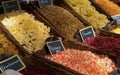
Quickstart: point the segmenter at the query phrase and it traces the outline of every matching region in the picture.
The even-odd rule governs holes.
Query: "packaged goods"
[[[25,12],[26,13],[19,14],[19,15],[8,18],[5,18],[1,21],[2,23],[15,38],[29,53],[35,52],[43,48],[45,44],[45,41],[50,35],[49,36],[50,28],[46,26],[42,23],[34,19],[34,16]]]
[[[109,0],[92,0],[96,3],[109,14],[112,16],[119,14],[120,14],[120,7],[116,4],[113,2]]]
[[[99,36],[95,36],[97,37],[89,38],[83,42],[85,43],[83,44],[86,44],[90,46],[98,49],[112,54],[116,56],[119,56],[120,54],[120,38],[109,37]]]
[[[106,16],[100,13],[96,10],[94,6],[92,6],[90,1],[88,0],[65,0],[77,13],[85,19],[92,25],[94,25],[92,26],[96,29],[102,29],[104,26],[105,28],[105,26],[109,21]]]
[[[59,75],[59,74],[56,70],[52,71],[50,68],[42,66],[27,66],[29,67],[25,67],[27,68],[23,70],[20,72],[24,75]]]
[[[114,72],[115,68],[116,70],[114,62],[110,59],[108,57],[104,56],[100,55],[102,56],[93,53],[89,51],[82,51],[75,49],[66,49],[66,51],[60,52],[58,52],[52,56],[47,56],[45,57],[51,60],[58,63],[59,64],[61,64],[72,69],[73,70],[74,70],[86,75],[110,75],[113,70]]]
[[[80,29],[84,27],[83,23],[82,23],[75,17],[69,12],[63,8],[58,6],[52,5],[54,6],[47,6],[43,8],[40,9],[40,11],[42,14],[43,15],[58,29],[62,34],[64,34],[67,39],[73,40],[74,38],[74,34],[78,31],[76,30]]]

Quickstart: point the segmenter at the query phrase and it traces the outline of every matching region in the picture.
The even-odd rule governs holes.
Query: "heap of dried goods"
[[[65,0],[77,13],[85,19],[92,25],[97,29],[102,29],[104,26],[105,28],[105,26],[109,21],[106,16],[100,13],[96,10],[94,6],[92,6],[90,1],[88,0]],[[100,0],[102,1],[104,0]]]
[[[92,0],[96,3],[109,14],[112,16],[119,14],[120,14],[120,7],[116,4],[113,2],[109,0]]]
[[[95,36],[97,37],[89,38],[83,42],[85,43],[83,44],[86,44],[93,47],[103,51],[108,52],[115,55],[116,56],[120,56],[120,38],[109,37],[99,36]]]
[[[22,13],[22,14],[8,18],[5,18],[1,21],[2,23],[9,31],[22,46],[30,53],[35,52],[43,48],[45,44],[45,40],[49,37],[50,28],[49,28],[42,23],[34,19],[34,16],[30,14],[26,13]]]
[[[0,32],[0,54],[8,53],[13,54],[19,54],[18,51],[18,50],[14,44],[9,40],[8,39],[1,30]]]
[[[68,67],[83,74],[88,75],[110,75],[112,71],[116,69],[115,66],[114,62],[111,62],[113,61],[108,58],[109,57],[101,56],[97,55],[89,51],[83,51],[72,49],[67,49],[67,50],[62,52],[58,52],[52,56],[47,56],[45,57],[53,61]]]
[[[80,29],[84,27],[83,23],[82,23],[69,12],[63,8],[58,6],[54,6],[56,5],[52,6],[47,6],[43,8],[40,9],[41,13],[52,23],[53,23],[53,24],[61,33],[65,35],[66,38],[73,40],[74,34],[78,31],[76,30]]]

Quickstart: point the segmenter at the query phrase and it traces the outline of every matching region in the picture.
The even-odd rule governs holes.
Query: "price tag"
[[[82,41],[86,41],[84,40],[88,38],[95,37],[96,36],[94,30],[92,26],[91,26],[84,28],[80,30],[79,31],[80,35],[82,39]]]
[[[116,15],[111,17],[115,20],[116,20],[117,24],[120,24],[120,14]]]
[[[18,0],[13,0],[11,1],[6,1],[2,2],[3,8],[4,8],[4,12],[7,13],[14,11],[21,10],[21,8]]]
[[[53,4],[52,0],[38,0],[39,6],[42,7],[50,5],[54,5]]]
[[[54,54],[59,51],[64,51],[65,49],[61,41],[59,40],[55,41],[47,42],[46,43],[51,55]]]
[[[2,61],[0,61],[0,69],[2,72],[8,69],[12,69],[18,71],[19,71],[25,68],[25,66],[23,62],[21,60],[18,55],[14,55],[14,56],[8,58]]]

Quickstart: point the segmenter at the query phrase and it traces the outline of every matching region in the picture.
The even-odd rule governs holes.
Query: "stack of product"
[[[120,7],[116,4],[113,2],[109,0],[92,0],[96,3],[109,14],[112,16],[114,16],[120,14]],[[120,28],[119,27],[115,29],[111,31],[111,32],[115,33],[120,34]]]
[[[61,64],[67,67],[71,68],[71,69],[86,75],[111,75],[111,72],[115,70],[116,70],[116,68],[114,62],[112,60],[105,56],[101,56],[93,53],[89,51],[82,51],[74,49],[66,49],[66,51],[60,52],[58,52],[52,56],[47,56],[45,57],[59,64]]]
[[[105,15],[100,13],[96,10],[94,6],[92,6],[90,1],[88,0],[65,0],[76,12],[86,20],[92,25],[94,25],[92,26],[96,29],[102,29],[104,26],[105,28],[105,26],[109,21]]]
[[[107,37],[101,36],[95,36],[97,37],[89,38],[88,39],[84,41],[84,44],[88,45],[97,49],[101,50],[105,52],[107,52],[116,56],[120,56],[120,38],[109,37],[105,36]]]
[[[5,18],[1,21],[2,23],[15,38],[24,48],[25,49],[30,53],[35,52],[43,48],[45,44],[45,41],[50,35],[49,36],[50,28],[46,26],[42,23],[34,19],[34,16],[25,12],[20,14],[19,15],[8,18],[7,17]]]
[[[63,8],[58,6],[52,5],[54,6],[48,6],[41,8],[40,9],[41,14],[45,17],[47,18],[47,20],[51,22],[56,28],[56,31],[58,28],[58,31],[62,33],[63,35],[64,33],[64,36],[68,39],[73,40],[74,38],[74,36],[78,29],[84,28],[84,24],[82,23],[75,17],[69,12]]]

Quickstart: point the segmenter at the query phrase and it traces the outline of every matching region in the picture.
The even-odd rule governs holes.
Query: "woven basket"
[[[81,75],[81,73],[75,71],[67,67],[57,63],[45,58],[44,56],[47,55],[45,49],[47,48],[44,49],[40,52],[36,54],[36,53],[33,54],[33,58],[39,62],[43,62],[41,63],[49,66],[52,67],[53,67],[61,71],[67,73],[65,74],[69,73],[72,73],[72,75]],[[81,50],[85,50],[92,51],[94,53],[101,55],[106,55],[110,58],[116,63],[118,57],[113,56],[107,53],[94,49],[88,47],[80,43],[79,44],[75,42],[67,40],[66,40],[64,41],[63,42],[63,43],[66,49],[67,48],[72,48]]]

